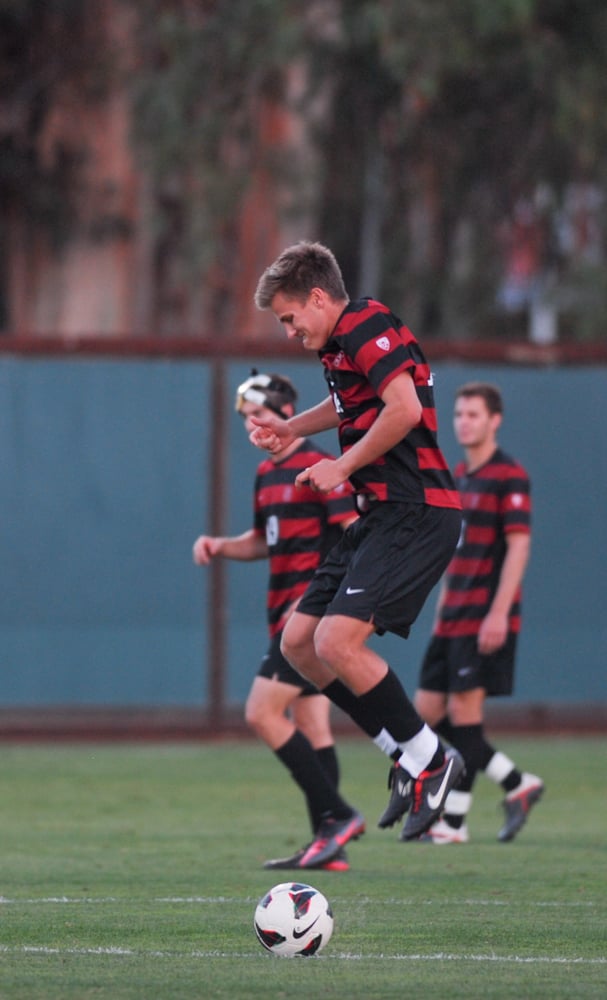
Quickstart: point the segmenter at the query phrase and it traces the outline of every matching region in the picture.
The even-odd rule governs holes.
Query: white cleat
[[[444,819],[440,819],[433,824],[427,832],[419,837],[419,842],[439,844],[461,844],[469,842],[469,835],[467,826],[464,824],[459,828],[451,827]]]

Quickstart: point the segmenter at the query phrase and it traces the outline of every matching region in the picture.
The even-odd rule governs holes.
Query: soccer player
[[[258,465],[254,489],[254,526],[238,536],[224,537],[201,535],[192,548],[195,563],[206,566],[215,556],[245,561],[269,558],[267,609],[270,644],[248,695],[244,715],[249,726],[272,749],[304,794],[313,836],[321,825],[324,793],[338,789],[339,765],[329,718],[330,702],[288,664],[279,648],[284,624],[324,555],[355,516],[350,489],[341,485],[327,494],[316,493],[308,486],[294,487],[295,476],[305,467],[328,457],[326,452],[300,436]],[[242,415],[247,434],[253,429],[251,418],[274,414],[283,421],[294,415],[297,391],[289,379],[281,375],[254,372],[236,391],[236,410]],[[265,868],[297,868],[304,849],[290,857],[265,862]],[[350,867],[344,850],[320,867],[340,872]]]
[[[352,717],[386,754],[397,760],[412,779],[411,807],[405,828],[407,838],[420,836],[440,813],[447,795],[462,773],[463,761],[457,750],[445,752],[435,733],[423,722],[391,667],[366,644],[372,635],[390,631],[406,638],[430,590],[440,579],[453,553],[461,527],[461,503],[437,440],[432,375],[416,338],[384,304],[367,298],[350,301],[334,254],[322,244],[303,241],[286,249],[260,277],[254,299],[259,309],[271,309],[289,337],[320,356],[329,392],[319,404],[284,421],[275,415],[253,418],[252,442],[272,453],[280,452],[299,436],[337,427],[341,451],[339,459],[324,458],[301,469],[294,482],[323,495],[350,480],[360,515],[325,559],[284,628],[281,648],[290,663]],[[316,838],[299,863],[306,869],[335,857],[344,844],[365,832],[364,818],[346,804],[327,801],[324,818]]]
[[[455,479],[463,500],[464,524],[457,550],[448,568],[439,595],[432,638],[423,661],[415,703],[420,715],[462,753],[467,769],[458,786],[449,792],[442,816],[422,838],[437,844],[463,843],[469,840],[466,818],[472,803],[472,788],[479,770],[504,789],[505,821],[497,837],[502,843],[514,839],[545,788],[539,776],[520,771],[512,760],[486,740],[483,717],[486,696],[508,696],[513,690],[516,646],[521,624],[521,587],[529,556],[531,504],[529,478],[524,468],[500,448],[496,437],[502,421],[503,407],[500,389],[485,382],[472,382],[462,386],[455,395],[454,432],[466,458],[455,469]]]

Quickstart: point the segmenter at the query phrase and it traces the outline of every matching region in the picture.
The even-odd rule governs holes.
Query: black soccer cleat
[[[317,832],[315,840],[311,843],[305,852],[299,864],[299,868],[306,869],[312,869],[321,867],[337,857],[340,851],[349,840],[356,839],[365,832],[365,821],[363,816],[356,811],[352,811],[351,815],[343,819],[337,819],[330,815],[323,819]]]
[[[514,839],[526,821],[531,807],[538,802],[544,791],[544,784],[539,777],[525,772],[518,787],[510,792],[502,802],[505,813],[505,822],[498,835],[498,841],[503,842],[508,842]]]
[[[456,786],[465,768],[463,757],[454,747],[446,750],[443,764],[434,771],[424,771],[412,782],[413,786],[412,802],[408,816],[399,839],[405,841],[416,839],[426,832],[440,815],[449,791]]]
[[[412,800],[412,780],[405,770],[395,763],[390,769],[388,779],[388,787],[391,791],[388,806],[380,818],[377,825],[382,829],[391,827],[401,819],[410,808]]]
[[[301,861],[311,845],[309,844],[295,852],[292,856],[278,859],[272,859],[264,863],[263,868],[273,870],[295,870],[301,868]],[[351,868],[344,848],[340,848],[338,852],[334,857],[318,866],[318,870],[331,871],[347,871]]]

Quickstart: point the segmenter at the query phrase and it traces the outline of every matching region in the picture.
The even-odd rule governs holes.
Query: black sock
[[[482,724],[458,726],[447,723],[445,730],[450,732],[449,740],[452,744],[461,754],[464,759],[466,769],[455,788],[455,790],[467,793],[471,793],[477,773],[486,766],[488,752],[492,755],[489,746],[485,741]],[[465,824],[466,816],[459,813],[449,813],[448,807],[443,814],[443,818],[453,829],[459,829]],[[441,734],[443,730],[441,725]]]
[[[445,715],[437,724],[432,727],[437,734],[449,743],[453,745],[452,734],[453,727],[447,715]]]
[[[378,735],[382,728],[376,717],[361,704],[361,699],[357,696],[340,680],[336,679],[326,687],[322,689],[322,693],[333,703],[341,709],[369,736],[373,739]]]
[[[395,673],[390,668],[384,678],[367,693],[359,697],[362,711],[368,714],[368,718],[376,720],[378,726],[376,736],[384,727],[396,742],[403,743],[413,738],[422,729],[424,724],[409,698]]]
[[[301,732],[297,730],[288,741],[275,751],[275,755],[288,770],[303,792],[306,799],[311,824],[314,832],[318,829],[321,817],[327,813],[339,819],[350,816],[353,810],[340,795],[321,763],[316,753],[307,739]]]
[[[471,792],[478,771],[483,770],[493,753],[489,745],[484,738],[483,724],[457,726],[451,725],[451,743],[461,754],[464,759],[466,770],[456,787],[460,791]]]
[[[445,758],[444,749],[439,739],[437,749],[434,755],[428,764],[425,770],[428,771],[432,771],[436,770],[443,765]]]
[[[316,755],[322,767],[329,779],[336,789],[339,787],[339,780],[340,776],[339,767],[339,762],[335,746],[333,744],[328,746],[316,749]]]
[[[514,768],[500,784],[503,789],[507,792],[509,792],[516,788],[520,783],[522,779],[522,774],[518,769]]]

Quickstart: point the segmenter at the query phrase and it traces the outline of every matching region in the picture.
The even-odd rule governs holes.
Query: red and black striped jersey
[[[266,458],[258,466],[254,489],[254,530],[266,538],[269,551],[269,577],[267,597],[267,612],[270,635],[274,636],[284,625],[286,613],[295,600],[301,597],[316,569],[328,551],[339,538],[342,532],[341,523],[354,515],[351,487],[346,483],[326,495],[311,489],[307,484],[296,486],[294,481],[299,472],[325,458],[333,457],[305,438],[300,447],[279,463]]]
[[[380,395],[387,384],[401,372],[410,372],[423,410],[420,422],[401,441],[373,463],[359,469],[349,478],[356,492],[375,494],[379,500],[421,503],[433,506],[460,509],[460,500],[449,469],[437,442],[437,422],[433,389],[433,376],[417,341],[408,329],[381,303],[365,298],[348,302],[331,337],[319,354],[333,401],[340,419],[339,438],[343,454],[369,430],[384,406]]]
[[[456,551],[447,569],[440,618],[435,629],[436,634],[446,637],[476,635],[495,595],[507,548],[506,537],[509,532],[531,532],[531,497],[529,476],[521,465],[498,448],[483,466],[468,473],[463,462],[457,465],[454,473],[456,482],[461,494],[464,514],[461,534]],[[509,630],[515,633],[520,632],[521,616],[521,593],[520,587],[509,614]]]

